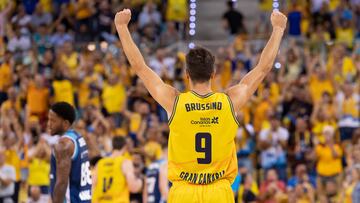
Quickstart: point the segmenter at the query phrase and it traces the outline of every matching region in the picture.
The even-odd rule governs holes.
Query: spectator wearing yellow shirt
[[[47,112],[49,107],[49,90],[48,88],[44,86],[44,80],[42,76],[40,75],[36,75],[34,81],[31,82],[28,88],[27,95],[27,105],[29,116],[37,116],[40,120],[41,123],[45,122],[47,116]]]
[[[272,107],[272,104],[269,97],[270,97],[268,89],[263,91],[262,99],[256,107],[255,109],[253,122],[254,120],[254,126],[255,132],[259,132],[261,129],[263,123],[267,118],[266,119],[267,114]]]
[[[309,77],[309,86],[311,95],[313,102],[318,102],[321,98],[321,97],[324,92],[328,92],[331,96],[333,96],[335,92],[333,84],[333,81],[329,78],[333,78],[331,76],[329,77],[325,68],[324,62],[321,60],[319,55],[317,55],[307,64]]]
[[[35,146],[29,150],[29,174],[28,181],[30,194],[29,195],[31,200],[35,202],[37,201],[44,202],[49,202],[49,189],[50,181],[49,177],[50,171],[50,158],[51,150],[45,140],[40,138],[39,142]]]
[[[8,89],[7,94],[8,99],[4,102],[2,103],[0,113],[1,111],[1,116],[9,116],[13,113],[17,114],[20,113],[21,109],[20,100],[18,96],[18,91],[14,88],[16,87],[12,87]]]
[[[4,60],[0,66],[0,79],[1,77],[0,84],[0,106],[7,98],[7,89],[11,86],[12,80],[12,70],[10,65],[10,61],[12,56],[9,51],[4,55],[3,60]]]
[[[312,128],[312,132],[315,136],[315,140],[323,144],[325,140],[325,138],[323,135],[323,131],[326,126],[332,126],[335,130],[337,127],[336,120],[333,118],[331,118],[328,110],[322,106],[318,105],[316,105],[311,116],[311,122],[313,127]]]
[[[123,110],[127,98],[126,96],[126,92],[124,87],[115,75],[111,75],[109,78],[108,83],[104,85],[103,91],[102,94],[102,100],[104,107],[108,114],[109,114],[115,117],[117,127],[121,124],[122,117],[121,113]]]
[[[9,165],[13,166],[15,170],[16,174],[15,183],[14,193],[12,197],[12,198],[14,202],[18,202],[20,188],[21,178],[21,172],[20,157],[18,153],[21,149],[21,136],[20,128],[21,128],[17,120],[18,119],[14,114],[10,120],[10,122],[8,128],[4,134],[3,141],[5,148],[5,162]],[[17,129],[14,131],[10,130],[12,129]]]
[[[72,105],[74,105],[74,93],[73,86],[70,80],[69,80],[64,77],[63,73],[59,73],[55,76],[55,80],[52,82],[51,95],[53,98],[53,102],[58,102],[62,101],[67,102]]]
[[[352,134],[356,128],[360,127],[360,95],[359,93],[354,91],[354,89],[353,84],[349,83],[347,83],[343,85],[342,90],[337,95],[337,99],[339,110],[338,108],[340,118],[338,123],[340,130],[341,140],[349,140],[352,138]]]
[[[317,180],[317,184],[318,194],[323,195],[325,194],[325,186],[330,182],[336,182],[339,187],[340,185],[340,175],[343,170],[342,163],[342,155],[343,153],[341,147],[337,144],[336,144],[334,140],[335,130],[332,126],[324,126],[323,132],[325,139],[325,144],[319,144],[315,147],[315,151],[317,159],[317,164],[316,169],[318,176]]]
[[[61,56],[61,62],[65,64],[69,69],[71,74],[76,76],[76,72],[79,64],[79,56],[77,52],[75,51],[74,50],[72,42],[68,41],[66,41],[63,45],[62,49],[63,51],[62,55]]]

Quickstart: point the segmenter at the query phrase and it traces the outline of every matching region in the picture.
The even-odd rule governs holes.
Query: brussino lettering
[[[195,184],[209,184],[220,178],[224,176],[225,172],[224,169],[223,171],[214,173],[195,173],[181,172],[180,175],[179,175],[182,180]]]
[[[222,102],[212,102],[210,103],[205,103],[207,104],[201,103],[186,103],[185,106],[187,112],[193,111],[197,111],[212,110],[221,110],[222,108]]]

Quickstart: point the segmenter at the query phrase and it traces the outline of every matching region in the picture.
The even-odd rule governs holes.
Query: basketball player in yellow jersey
[[[134,168],[132,162],[125,157],[124,154],[126,150],[125,148],[126,142],[124,137],[117,136],[113,138],[112,144],[113,146],[113,151],[110,157],[107,157],[100,160],[97,165],[95,183],[93,183],[93,203],[130,203],[130,192],[139,192],[142,187],[142,180],[137,178],[134,173]]]
[[[236,85],[222,93],[214,93],[211,89],[211,82],[215,74],[214,64],[215,58],[210,52],[203,48],[198,47],[191,50],[186,57],[186,74],[189,79],[191,92],[180,93],[174,88],[164,83],[146,64],[140,52],[134,43],[127,27],[131,17],[131,11],[127,8],[115,15],[115,24],[125,53],[132,67],[152,96],[167,112],[169,117],[170,133],[168,152],[168,178],[173,184],[170,190],[168,199],[170,203],[176,202],[183,203],[195,202],[206,203],[234,202],[231,186],[237,172],[237,165],[234,140],[236,131],[238,127],[235,115],[243,107],[271,69],[275,60],[286,25],[287,19],[281,12],[272,12],[271,19],[273,29],[270,39],[263,51],[258,64]]]

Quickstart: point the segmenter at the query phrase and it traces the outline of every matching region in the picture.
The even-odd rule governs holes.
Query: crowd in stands
[[[48,202],[48,194],[51,147],[58,138],[49,136],[46,130],[47,115],[50,105],[59,101],[65,101],[77,107],[78,119],[74,127],[86,140],[92,162],[110,154],[112,150],[111,141],[114,136],[124,136],[138,177],[143,177],[148,165],[162,156],[163,138],[168,135],[167,114],[151,97],[140,80],[136,77],[123,53],[114,28],[113,20],[115,12],[126,7],[132,9],[132,21],[129,26],[134,40],[144,54],[148,65],[168,83],[174,86],[180,91],[188,91],[188,82],[185,76],[185,53],[180,51],[169,51],[168,46],[187,39],[188,0],[0,0],[0,198],[9,202]],[[286,37],[273,70],[267,77],[249,103],[237,114],[240,125],[236,138],[239,173],[233,185],[234,196],[237,202],[260,202],[343,203],[360,202],[360,0],[290,0],[283,2],[282,9],[288,17],[289,22]],[[231,7],[223,17],[226,31],[231,35],[231,42],[222,46],[215,52],[217,73],[212,85],[214,91],[221,91],[236,83],[256,65],[262,48],[271,31],[268,19],[272,9],[272,0],[260,0],[257,22],[253,30],[248,27],[247,17]],[[131,202],[142,202],[142,194],[131,194]],[[239,22],[234,24],[233,17],[237,18]]]

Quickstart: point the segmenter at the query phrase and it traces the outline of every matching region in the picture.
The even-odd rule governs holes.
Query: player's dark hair
[[[125,137],[121,136],[115,136],[112,140],[113,151],[114,150],[121,150],[126,144],[126,142]]]
[[[72,125],[76,118],[76,112],[74,107],[70,104],[66,102],[58,102],[51,106],[51,110],[58,116],[65,120],[70,121],[68,122]]]
[[[204,48],[200,47],[194,47],[196,48],[190,50],[188,54],[186,55],[186,59],[187,71],[193,83],[201,83],[209,81],[211,77],[215,70],[214,68],[215,58],[211,53],[210,51]]]
[[[96,156],[94,157],[89,160],[90,164],[91,167],[95,167],[97,164],[102,158],[101,156]]]

